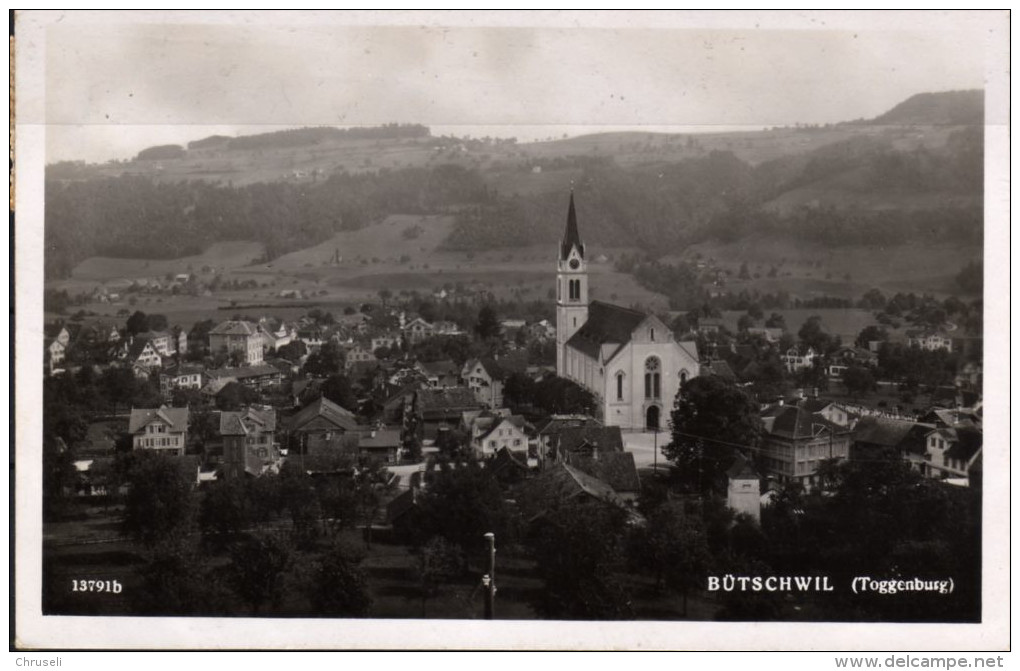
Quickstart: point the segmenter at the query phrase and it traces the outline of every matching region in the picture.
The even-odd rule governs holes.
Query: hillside
[[[588,241],[605,246],[636,246],[658,257],[702,241],[732,242],[755,233],[838,246],[868,243],[900,245],[924,236],[929,243],[981,245],[983,169],[982,92],[969,91],[916,95],[871,121],[715,134],[606,133],[544,142],[433,137],[425,127],[392,125],[365,129],[306,128],[235,138],[212,136],[181,146],[149,147],[134,161],[96,166],[66,163],[48,167],[46,197],[47,277],[68,277],[75,266],[90,256],[154,259],[196,255],[217,241],[250,240],[263,245],[267,262],[324,243],[339,233],[361,230],[395,214],[452,218],[441,247],[449,251],[501,249],[549,243],[559,236],[567,191],[574,188]]]

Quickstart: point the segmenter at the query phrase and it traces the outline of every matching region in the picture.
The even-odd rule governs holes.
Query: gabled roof
[[[258,335],[259,331],[256,325],[246,321],[238,321],[230,320],[221,323],[214,328],[208,333],[211,335],[230,335],[249,336]]]
[[[573,192],[571,192],[570,197],[566,227],[563,239],[561,243],[560,256],[561,261],[567,259],[572,248],[576,247],[581,258],[584,258],[585,251],[584,244],[581,242],[578,230],[576,212],[574,202]]]
[[[165,406],[155,409],[131,409],[128,432],[132,434],[136,433],[154,421],[159,421],[169,425],[171,432],[184,432],[188,426],[189,412],[188,408],[172,408]]]
[[[556,435],[569,428],[586,427],[601,427],[602,425],[594,418],[584,415],[552,415],[546,422],[538,427],[537,432],[544,435]]]
[[[358,424],[354,414],[335,403],[325,398],[321,397],[296,413],[291,419],[291,430],[298,431],[313,420],[320,417],[347,431],[358,430]]]
[[[593,300],[589,306],[588,319],[576,333],[567,341],[567,345],[581,352],[591,358],[598,358],[604,344],[614,346],[606,359],[609,360],[621,348],[630,341],[633,331],[648,317],[645,313]]]
[[[835,433],[845,432],[844,428],[831,422],[819,413],[813,413],[803,408],[793,405],[773,405],[763,411],[761,416],[765,426],[765,433],[778,437],[790,439],[804,439],[814,437],[823,429]]]
[[[601,453],[623,452],[624,446],[620,427],[616,426],[607,427],[601,426],[585,425],[578,427],[565,427],[559,433],[559,441],[557,446],[561,452],[569,452],[589,448]]]
[[[729,381],[736,381],[736,375],[728,363],[723,360],[714,360],[706,364],[702,364],[699,372],[703,375],[713,375]]]
[[[472,358],[465,363],[463,370],[470,371],[480,365],[493,380],[503,380],[507,375],[507,370],[492,358],[485,357],[483,358]]]
[[[368,448],[388,448],[400,445],[401,430],[397,429],[393,429],[383,428],[370,433],[362,434],[359,443],[359,447]]]
[[[136,337],[129,346],[127,355],[129,359],[134,360],[141,356],[146,347],[150,347],[154,353],[159,354],[151,345],[150,340],[144,338]]]
[[[641,487],[640,480],[636,467],[633,454],[629,452],[597,452],[597,457],[591,457],[568,453],[566,456],[567,464],[607,484],[617,493],[626,492],[639,492]]]
[[[497,428],[507,422],[524,433],[529,425],[523,416],[519,415],[512,415],[504,417],[493,417],[486,431],[479,436],[479,440],[483,440],[490,436]]]
[[[241,411],[224,411],[220,413],[220,420],[219,429],[220,435],[247,435],[251,433],[261,431],[268,432],[275,431],[276,425],[276,411],[270,408],[262,409],[249,408]]]
[[[920,454],[925,453],[925,435],[934,429],[933,425],[884,417],[866,416],[859,420],[855,427],[854,438],[855,443],[893,448],[898,450]]]
[[[969,462],[981,449],[983,442],[983,435],[981,431],[970,428],[963,427],[955,429],[956,436],[956,440],[945,454],[950,458],[959,460],[965,463]]]

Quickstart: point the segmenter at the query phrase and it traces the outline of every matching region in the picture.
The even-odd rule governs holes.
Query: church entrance
[[[658,406],[654,405],[648,408],[646,412],[646,430],[657,431],[660,429],[660,410]]]

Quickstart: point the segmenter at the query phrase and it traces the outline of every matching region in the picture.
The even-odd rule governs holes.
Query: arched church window
[[[649,335],[650,333],[650,340],[651,342],[655,342],[655,330],[654,328],[650,328]]]
[[[679,373],[679,380],[681,385],[684,385],[687,381],[689,377],[689,373],[686,369],[682,369]]]
[[[652,356],[645,360],[645,397],[648,399],[657,399],[661,397],[661,365],[660,360],[656,357]]]
[[[624,387],[625,375],[623,371],[621,371],[616,374],[616,395],[617,401],[624,401]]]

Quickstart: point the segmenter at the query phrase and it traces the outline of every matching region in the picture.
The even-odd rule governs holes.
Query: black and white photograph
[[[13,342],[12,645],[37,648],[914,650],[1009,650],[1008,11],[63,11],[14,13],[12,187]]]

